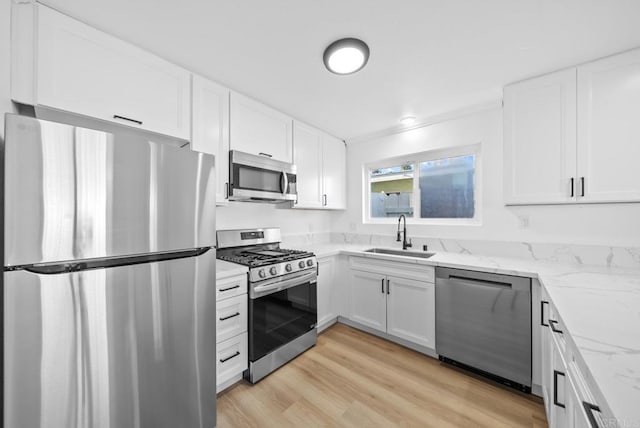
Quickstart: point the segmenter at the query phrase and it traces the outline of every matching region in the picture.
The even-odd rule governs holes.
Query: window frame
[[[414,216],[406,218],[408,224],[433,225],[480,226],[482,222],[482,180],[481,143],[469,145],[441,148],[389,158],[367,163],[362,166],[362,177],[363,207],[362,218],[363,224],[397,224],[397,217],[371,217],[371,192],[370,171],[374,169],[410,163],[414,164],[413,195]],[[461,156],[470,155],[475,155],[474,170],[474,218],[422,218],[417,216],[421,203],[421,197],[419,185],[420,163],[427,161]]]

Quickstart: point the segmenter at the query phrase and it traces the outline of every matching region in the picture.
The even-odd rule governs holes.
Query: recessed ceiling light
[[[343,38],[332,43],[324,50],[323,60],[327,69],[333,73],[343,75],[355,73],[365,66],[369,58],[369,49],[366,43],[361,40],[354,38]]]
[[[405,126],[409,126],[414,124],[416,121],[416,117],[414,116],[406,116],[400,119],[400,123]]]

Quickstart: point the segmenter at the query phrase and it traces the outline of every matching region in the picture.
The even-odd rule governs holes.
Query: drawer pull
[[[556,324],[558,324],[558,321],[552,320],[551,319],[548,321],[551,329],[554,333],[558,333],[563,334],[563,331],[555,327]]]
[[[238,312],[237,312],[233,314],[228,316],[219,318],[220,321],[224,321],[238,316],[241,314]]]
[[[559,371],[555,370],[554,369],[553,377],[554,375],[554,379],[553,400],[553,404],[559,407],[564,408],[565,408],[565,404],[558,402],[558,375],[565,377],[565,374]]]
[[[237,350],[234,354],[228,357],[220,359],[220,363],[224,363],[240,355],[240,352],[238,351]]]
[[[142,125],[143,123],[144,122],[134,119],[133,119],[118,115],[114,115],[113,118],[116,119],[122,120],[138,124],[138,125]]]
[[[260,152],[259,155],[264,156],[270,158],[271,158],[274,156],[268,153]]]
[[[219,289],[220,292],[224,292],[232,290],[238,288],[240,288],[240,285],[233,285],[235,286],[227,287],[229,288]]]
[[[548,327],[550,325],[546,323],[544,321],[544,309],[545,303],[547,306],[549,302],[547,301],[541,301],[540,311],[541,313],[541,325],[544,326]]]
[[[585,411],[588,419],[591,426],[591,428],[599,428],[598,424],[592,411],[596,411],[600,412],[600,408],[596,405],[583,401],[582,404]]]

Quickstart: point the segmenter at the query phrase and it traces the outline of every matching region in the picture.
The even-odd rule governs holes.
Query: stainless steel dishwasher
[[[436,351],[439,355],[440,360],[469,369],[526,392],[531,392],[531,282],[530,278],[438,267],[436,271]]]

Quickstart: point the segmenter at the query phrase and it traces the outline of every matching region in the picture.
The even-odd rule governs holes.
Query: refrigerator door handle
[[[194,249],[180,251],[148,254],[137,256],[117,257],[93,259],[89,259],[59,263],[53,263],[37,264],[13,267],[9,270],[25,270],[32,273],[41,274],[57,274],[84,271],[92,269],[109,268],[139,264],[172,260],[199,256],[207,252],[212,247],[203,247]]]

